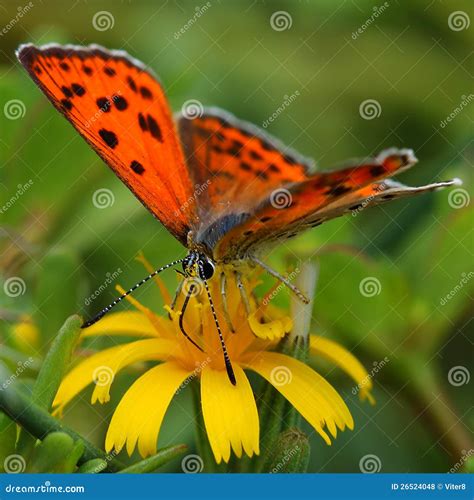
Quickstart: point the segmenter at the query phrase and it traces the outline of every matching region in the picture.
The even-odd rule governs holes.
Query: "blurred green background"
[[[0,349],[41,360],[49,341],[67,316],[76,312],[88,317],[115,298],[114,285],[108,285],[88,307],[85,300],[112,275],[125,288],[143,277],[143,267],[133,259],[141,249],[156,267],[184,255],[185,251],[155,220],[52,107],[15,60],[14,49],[21,43],[98,43],[109,48],[122,48],[158,72],[175,111],[190,99],[229,110],[237,116],[261,126],[289,96],[297,95],[266,130],[326,168],[350,158],[372,155],[390,146],[412,147],[421,162],[400,180],[412,185],[459,177],[465,182],[462,187],[398,202],[333,221],[272,251],[268,261],[281,270],[296,266],[309,256],[319,261],[320,274],[314,312],[314,332],[336,339],[356,354],[374,376],[376,407],[360,402],[349,380],[330,366],[315,361],[315,366],[340,390],[355,418],[356,431],[340,434],[330,449],[308,429],[312,448],[310,472],[360,472],[362,458],[376,454],[383,472],[446,472],[460,462],[461,469],[472,451],[472,351],[473,240],[472,185],[474,96],[472,92],[474,14],[471,1],[364,2],[334,1],[220,1],[36,2],[20,17],[16,14],[29,3],[1,0],[0,13],[0,135],[0,282]],[[118,377],[109,405],[90,407],[90,389],[71,405],[64,421],[101,447],[112,409],[141,368]],[[183,393],[172,403],[160,439],[160,446],[181,442],[193,445],[192,409],[189,394]],[[12,328],[27,314],[39,328],[41,339],[21,338]],[[158,292],[151,286],[135,294],[144,303],[159,309]],[[6,279],[21,278],[19,296],[5,293]],[[376,293],[361,293],[361,283],[367,278],[375,279]],[[92,202],[104,188],[107,199],[102,209]],[[363,117],[367,99],[373,101],[375,116]],[[35,375],[34,368],[21,379],[26,389]],[[172,288],[176,280],[171,272],[163,278]],[[105,25],[92,21],[105,10]],[[289,300],[282,294],[277,299],[283,304]],[[177,462],[167,470],[181,470]]]

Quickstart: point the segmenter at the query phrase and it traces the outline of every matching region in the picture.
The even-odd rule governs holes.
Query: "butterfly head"
[[[215,264],[213,260],[201,252],[195,251],[191,251],[183,261],[182,265],[184,273],[188,277],[198,277],[204,280],[209,280],[214,275],[215,269]]]

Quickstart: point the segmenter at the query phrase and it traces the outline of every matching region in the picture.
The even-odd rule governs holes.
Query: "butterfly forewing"
[[[275,139],[269,136],[251,124],[238,120],[230,114],[215,108],[210,108],[194,118],[181,114],[177,119],[179,131],[190,175],[195,183],[205,187],[199,197],[199,204],[206,215],[211,214],[214,220],[225,214],[237,210],[241,212],[251,211],[257,204],[271,193],[276,187],[302,181],[308,177],[308,171],[311,167],[311,161],[284,147]]]
[[[193,190],[167,101],[160,83],[141,63],[127,56],[124,52],[110,51],[97,46],[83,47],[50,45],[38,48],[32,45],[22,45],[16,54],[34,80],[53,104],[72,124],[99,155],[152,213],[181,241],[185,244],[188,231],[195,219]]]

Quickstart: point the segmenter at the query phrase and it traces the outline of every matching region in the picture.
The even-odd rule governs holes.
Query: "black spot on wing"
[[[80,97],[84,95],[86,92],[84,88],[84,87],[77,83],[73,83],[71,86],[72,91],[78,96]]]
[[[106,113],[110,111],[111,105],[111,104],[108,98],[106,97],[101,97],[96,100],[96,103],[98,107],[101,111]]]
[[[331,188],[327,191],[327,194],[334,197],[341,196],[347,193],[352,191],[353,190],[349,187],[343,185],[339,185]]]
[[[68,99],[62,99],[60,102],[64,110],[70,111],[71,110],[73,106],[71,101]]]
[[[73,92],[66,86],[63,85],[61,88],[61,90],[66,98],[71,98],[73,96]]]
[[[147,116],[147,123],[148,129],[152,136],[160,142],[163,142],[163,139],[160,127],[159,126],[155,119],[149,114]]]
[[[104,72],[106,75],[111,77],[116,75],[116,72],[114,68],[107,66],[104,67]]]
[[[138,119],[139,125],[142,131],[147,131],[148,129],[147,121],[146,120],[143,114],[141,113],[142,112],[138,113]]]
[[[82,70],[86,75],[91,76],[93,73],[93,71],[91,67],[84,65],[83,67],[82,65]]]
[[[381,165],[378,165],[371,167],[370,172],[371,176],[375,177],[379,177],[385,173],[386,172],[385,168]]]
[[[153,97],[152,92],[145,86],[140,86],[139,90],[142,97],[145,99],[151,100]]]
[[[113,149],[118,145],[118,139],[116,135],[113,131],[111,131],[104,129],[99,129],[99,134],[102,139],[105,143],[108,146]]]
[[[136,93],[138,90],[137,86],[134,79],[131,76],[127,76],[127,82],[131,90]]]
[[[112,98],[112,99],[117,110],[122,111],[126,110],[128,108],[128,104],[127,100],[123,97],[118,95],[114,95]]]
[[[62,70],[68,72],[70,70],[70,66],[65,62],[64,61],[60,63],[59,66]]]
[[[145,170],[142,164],[135,160],[133,160],[130,165],[130,167],[136,174],[141,175]]]
[[[251,159],[259,161],[263,159],[263,158],[258,152],[251,150],[249,151],[249,155]]]

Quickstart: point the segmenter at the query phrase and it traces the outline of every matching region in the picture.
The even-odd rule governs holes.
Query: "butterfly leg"
[[[286,278],[273,269],[268,266],[263,262],[256,257],[252,257],[251,260],[268,272],[271,275],[277,279],[290,289],[304,304],[309,304],[309,299],[294,285]]]
[[[232,323],[229,312],[228,308],[227,295],[227,287],[226,276],[223,271],[220,276],[220,281],[222,300],[224,316],[226,322],[229,329],[231,333],[235,333],[235,329]]]
[[[184,280],[181,280],[178,284],[177,288],[176,289],[174,297],[170,305],[170,309],[173,310],[175,309],[178,298],[182,290],[184,282]],[[171,321],[171,315],[172,314],[168,313],[168,316]]]
[[[240,272],[235,272],[235,276],[237,285],[238,288],[248,316],[251,314],[250,302],[245,289],[242,281],[242,277]]]
[[[179,326],[181,331],[186,338],[188,340],[196,347],[202,352],[204,352],[202,348],[188,335],[184,328],[184,315],[188,305],[190,299],[194,291],[195,285],[193,284],[192,283],[185,298],[181,311],[179,319]]]

